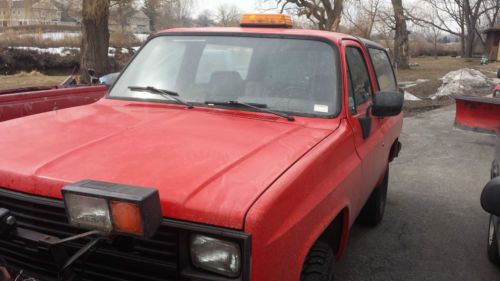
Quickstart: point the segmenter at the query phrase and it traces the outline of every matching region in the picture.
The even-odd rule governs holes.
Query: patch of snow
[[[401,83],[399,84],[401,89],[406,89],[419,85],[416,83],[409,83],[401,84]]]
[[[73,47],[61,47],[49,48],[29,47],[12,47],[12,49],[24,50],[33,51],[37,52],[41,54],[50,54],[64,56],[68,56],[73,55],[81,50],[79,49],[81,48]],[[110,47],[108,53],[109,57],[114,57],[117,51],[115,47]],[[130,51],[126,48],[121,48],[121,53],[126,54],[130,53],[128,52]],[[136,51],[141,47],[134,47],[132,48],[135,52]]]
[[[24,50],[34,51],[43,54],[52,54],[56,55],[65,56],[71,55],[76,51],[77,53],[80,49],[80,48],[60,47],[49,48],[29,47],[13,47],[13,49]]]
[[[401,89],[407,89],[418,85],[427,82],[431,80],[425,79],[418,79],[415,81],[409,81],[399,82],[399,85]]]
[[[134,34],[137,39],[138,40],[142,42],[146,41],[150,35],[148,34],[144,34],[136,33],[138,34]]]
[[[66,38],[76,38],[82,35],[78,32],[47,32],[49,33],[44,33],[42,34],[42,38],[46,40],[48,39],[56,41],[65,39]]]
[[[406,91],[404,93],[404,99],[408,101],[421,101],[421,99],[410,93]]]
[[[438,89],[437,93],[429,97],[433,100],[443,97],[449,97],[457,95],[470,95],[476,91],[482,89],[486,89],[490,87],[494,84],[491,79],[487,77],[479,71],[474,69],[465,68],[459,70],[450,72],[440,79],[443,81],[443,85]]]

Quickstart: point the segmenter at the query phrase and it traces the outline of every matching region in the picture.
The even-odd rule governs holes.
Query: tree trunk
[[[437,59],[438,59],[438,35],[434,35],[434,39],[433,41],[434,47],[433,45],[434,49],[434,58]]]
[[[108,56],[109,42],[110,35],[108,25],[110,0],[83,0],[82,7],[82,35],[81,56],[80,75],[81,83],[89,83],[90,79],[88,75],[87,70],[91,68],[95,70],[98,75],[106,74],[109,70],[109,60]]]
[[[474,49],[475,35],[474,31],[470,30],[467,33],[465,40],[465,52],[464,57],[468,58],[472,58],[473,56]]]
[[[392,0],[396,25],[395,37],[394,44],[394,50],[395,60],[397,68],[402,69],[409,69],[409,55],[410,57],[409,48],[409,43],[407,25],[403,7],[402,0]]]
[[[344,4],[344,0],[335,0],[334,2],[334,6],[331,21],[332,23],[328,30],[333,31],[335,32],[339,30],[339,28],[343,12]]]
[[[461,56],[464,57],[465,57],[465,32],[463,31],[462,30],[460,39],[461,47]]]

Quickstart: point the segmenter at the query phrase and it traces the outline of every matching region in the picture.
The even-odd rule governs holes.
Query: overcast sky
[[[236,5],[243,13],[247,13],[258,12],[270,5],[262,5],[260,0],[198,0],[196,6],[196,10],[195,14],[199,14],[202,11],[207,9],[213,11],[220,5],[225,4],[232,5]]]

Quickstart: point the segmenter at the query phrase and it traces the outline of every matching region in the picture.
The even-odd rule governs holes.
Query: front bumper
[[[241,232],[196,224],[165,219],[156,234],[151,239],[143,240],[126,237],[116,237],[113,242],[105,243],[83,263],[78,263],[73,272],[83,280],[124,281],[132,280],[157,281],[187,281],[191,280],[208,281],[250,281],[251,240],[249,235]],[[9,209],[16,219],[18,228],[57,238],[64,238],[76,235],[84,232],[69,225],[65,213],[62,201],[51,199],[0,189],[0,207]],[[243,267],[242,274],[239,278],[229,279],[198,270],[191,265],[189,254],[189,238],[193,233],[202,234],[236,242],[240,244],[243,254]],[[12,232],[7,235],[0,236],[0,253],[6,259],[13,274],[22,270],[26,275],[42,281],[48,281],[57,280],[58,266],[45,243],[40,243]],[[66,251],[71,255],[83,246],[89,240],[81,240],[65,244]]]

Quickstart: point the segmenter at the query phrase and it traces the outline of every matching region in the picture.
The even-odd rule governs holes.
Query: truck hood
[[[42,114],[0,123],[0,187],[48,197],[61,198],[60,189],[66,184],[86,179],[157,188],[160,194],[164,217],[238,229],[242,229],[246,212],[264,191],[299,158],[338,127],[338,121],[330,120],[328,128],[314,128],[307,126],[306,117],[292,122],[267,114],[201,108],[187,109],[174,105],[136,103],[121,101],[104,100],[92,105]]]

